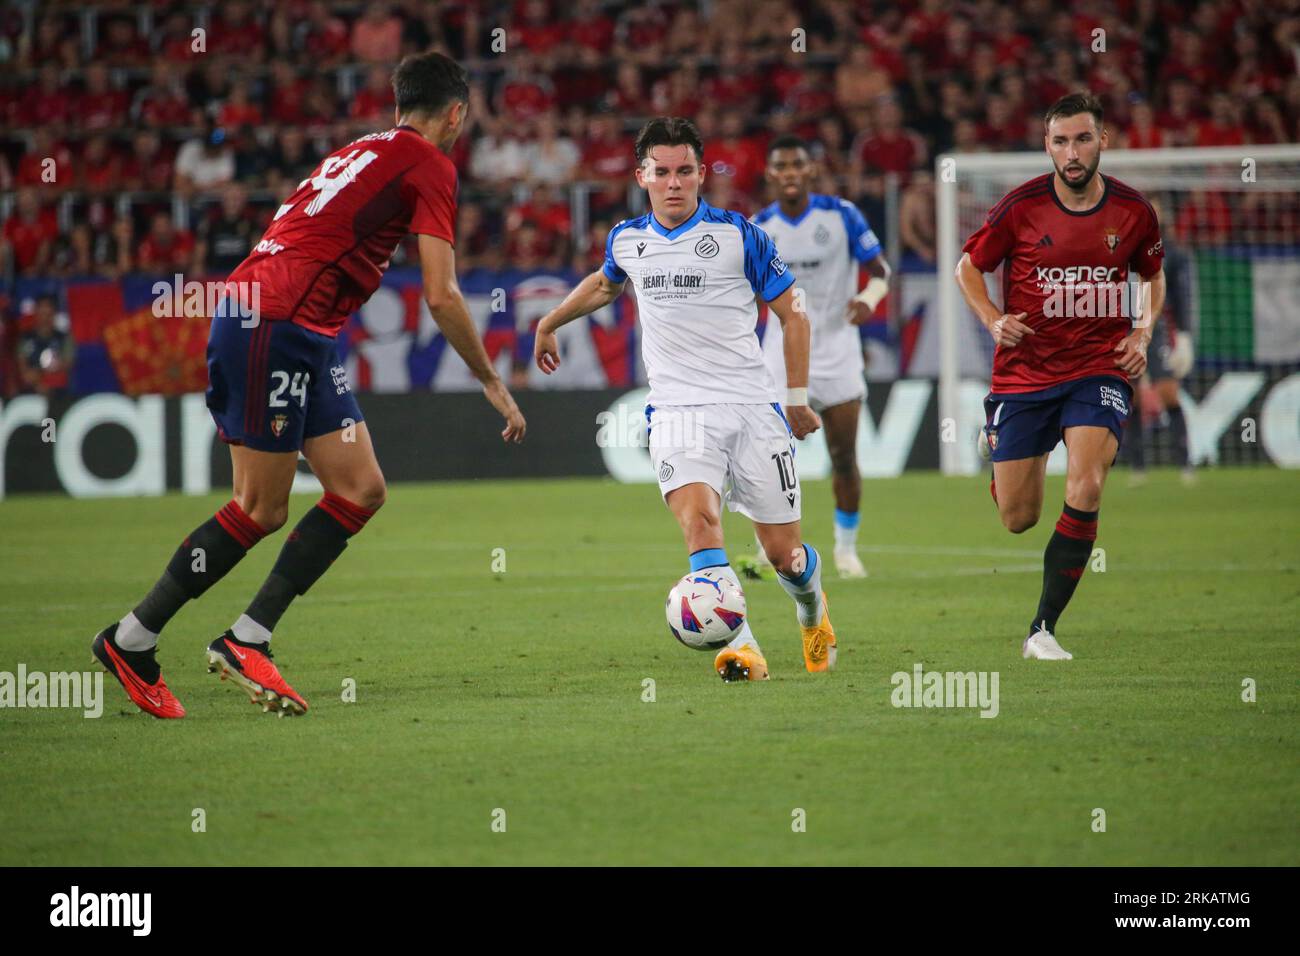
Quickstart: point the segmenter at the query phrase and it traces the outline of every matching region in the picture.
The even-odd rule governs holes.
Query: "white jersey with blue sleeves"
[[[677,227],[668,230],[649,214],[617,223],[608,235],[603,273],[614,282],[631,281],[635,289],[642,334],[642,353],[650,388],[650,405],[765,404],[780,400],[755,334],[758,312],[755,296],[771,302],[795,282],[769,236],[739,213],[715,208],[700,200],[694,215]]]
[[[775,202],[756,214],[752,221],[771,236],[781,256],[798,278],[798,287],[805,292],[804,306],[811,324],[810,379],[832,374],[843,362],[846,351],[861,357],[861,346],[857,328],[848,321],[848,303],[859,292],[858,277],[859,265],[878,257],[882,251],[879,241],[855,204],[835,196],[810,194],[808,207],[797,219],[789,219]],[[774,332],[770,321],[764,340]],[[780,345],[779,336],[771,344]]]

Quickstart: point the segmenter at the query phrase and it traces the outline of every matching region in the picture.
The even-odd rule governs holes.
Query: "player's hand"
[[[1023,312],[1014,314],[1005,314],[993,322],[989,330],[997,346],[1006,347],[1013,347],[1020,342],[1025,335],[1031,335],[1035,334],[1034,330],[1023,322],[1028,313]]]
[[[1114,351],[1120,354],[1115,357],[1115,364],[1132,377],[1140,376],[1147,368],[1147,351],[1150,341],[1150,337],[1140,330],[1134,330],[1117,344]]]
[[[534,355],[537,366],[546,374],[550,374],[556,371],[560,365],[560,359],[556,334],[552,332],[543,332],[539,328],[535,336]]]
[[[1173,376],[1178,379],[1183,379],[1189,374],[1193,367],[1195,358],[1191,336],[1185,332],[1177,332],[1173,347],[1169,351],[1166,363]]]
[[[484,395],[506,420],[506,426],[501,433],[503,439],[507,442],[522,443],[526,429],[526,422],[509,391],[498,377],[484,384]]]
[[[790,428],[795,438],[802,439],[808,435],[820,429],[822,423],[820,417],[808,406],[789,406],[784,409]]]
[[[855,299],[849,301],[845,316],[851,325],[859,326],[869,321],[874,313],[874,310],[865,303]]]

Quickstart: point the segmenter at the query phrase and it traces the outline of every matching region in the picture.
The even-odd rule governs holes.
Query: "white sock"
[[[843,512],[836,508],[834,518],[834,539],[836,552],[849,551],[856,552],[856,544],[859,519],[858,513],[849,513]]]
[[[237,621],[232,625],[231,629],[236,639],[245,643],[253,643],[268,644],[272,636],[271,632],[245,614],[241,614]]]
[[[857,527],[849,528],[842,527],[837,524],[834,528],[834,535],[835,549],[837,552],[844,551],[856,552],[856,543],[858,531]]]
[[[130,651],[147,651],[157,646],[159,634],[150,631],[139,621],[134,612],[130,612],[119,622],[117,630],[114,636],[114,640],[118,647]]]
[[[821,560],[817,551],[810,545],[804,544],[794,561],[794,569],[804,581],[800,584],[778,572],[777,578],[781,586],[795,600],[798,619],[801,626],[811,627],[819,624],[823,614],[821,586]],[[811,572],[804,566],[811,561]]]
[[[761,655],[761,649],[752,631],[747,616],[738,634],[727,646],[733,649],[739,649],[746,646],[751,646]],[[739,589],[743,592],[739,577],[730,565],[716,566],[712,569],[723,575]]]

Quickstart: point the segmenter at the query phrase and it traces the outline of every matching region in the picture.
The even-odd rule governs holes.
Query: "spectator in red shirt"
[[[95,58],[104,61],[110,66],[129,67],[143,66],[151,57],[148,45],[138,34],[133,19],[125,16],[117,16],[99,21],[99,35],[101,39]]]
[[[764,171],[765,161],[761,144],[745,134],[745,119],[743,114],[728,110],[721,121],[721,136],[715,144],[706,141],[705,161],[712,177],[725,177],[733,180],[737,193],[749,195],[758,184]]]
[[[106,135],[100,133],[88,138],[82,157],[77,165],[77,184],[79,189],[92,194],[102,194],[121,189],[121,165],[119,157],[114,152]]]
[[[128,99],[126,92],[110,88],[110,79],[107,67],[101,62],[94,62],[87,67],[85,77],[85,90],[76,103],[79,125],[88,130],[113,129],[123,124],[127,113]]]
[[[161,26],[158,53],[158,57],[172,64],[185,63],[194,59],[201,54],[195,48],[198,42],[193,34],[194,25],[183,10],[176,10],[166,16]]]
[[[15,175],[15,186],[41,186],[46,189],[59,190],[71,187],[73,179],[72,155],[67,146],[56,141],[48,128],[41,126],[34,130],[32,147],[20,158]]]
[[[625,117],[633,118],[649,115],[651,109],[649,96],[645,88],[640,67],[633,62],[622,62],[617,66],[615,86],[607,95],[606,102],[611,110]]]
[[[652,108],[657,115],[678,116],[694,116],[702,105],[699,70],[692,64],[687,64],[672,70],[652,86]]]
[[[914,167],[926,163],[926,147],[918,134],[902,125],[902,111],[896,100],[889,98],[879,101],[875,111],[875,129],[861,138],[855,149],[855,158],[870,171],[895,172],[905,179]]]
[[[511,209],[505,225],[508,231],[513,231],[528,223],[536,227],[540,235],[547,238],[567,241],[571,231],[571,216],[568,202],[557,196],[553,187],[545,182],[538,182],[533,188],[530,198],[524,203]]]
[[[583,178],[594,181],[601,186],[592,194],[593,206],[602,213],[612,212],[625,206],[629,180],[635,170],[635,159],[630,145],[621,134],[616,117],[608,114],[599,114],[590,120],[588,136],[583,147]]]
[[[40,67],[36,87],[26,92],[19,106],[22,125],[28,127],[49,127],[57,132],[67,126],[73,118],[75,99],[71,91],[62,85],[59,68],[56,64],[47,62]]]
[[[1144,100],[1133,105],[1131,112],[1131,122],[1124,134],[1124,147],[1132,149],[1162,148],[1168,144],[1168,134],[1157,124],[1155,110]]]
[[[236,128],[244,126],[260,126],[264,120],[261,108],[251,100],[248,82],[240,78],[232,84],[229,97],[221,106],[218,112],[218,125],[227,128]]]
[[[165,211],[158,211],[153,215],[149,232],[139,245],[137,254],[138,266],[141,271],[161,274],[187,271],[193,264],[194,242],[192,235],[186,230],[179,230],[175,227],[170,214]]]
[[[173,63],[166,59],[156,59],[153,64],[149,83],[136,92],[131,108],[131,114],[140,123],[154,127],[165,127],[194,125],[195,119],[188,98]]]
[[[496,111],[499,116],[512,121],[529,120],[556,107],[554,86],[549,76],[534,69],[534,61],[531,54],[521,51],[512,56],[506,73],[502,78],[496,98]]]
[[[283,60],[277,60],[270,65],[271,79],[269,96],[269,117],[273,122],[283,125],[295,125],[301,123],[303,116],[303,105],[308,85],[306,80],[298,76],[293,64]]]
[[[174,164],[170,152],[164,149],[159,134],[153,129],[145,129],[138,132],[133,139],[132,150],[122,168],[122,178],[124,187],[133,191],[156,192],[170,191],[174,173]]]
[[[244,58],[261,60],[265,44],[265,34],[261,25],[253,16],[247,0],[225,0],[213,8],[216,13],[208,30],[207,45],[207,55],[236,55]]]
[[[524,9],[523,16],[518,27],[509,33],[512,44],[538,54],[549,53],[562,45],[565,39],[566,26],[551,15],[546,0],[528,0],[523,5]]]
[[[1211,117],[1197,126],[1196,146],[1238,146],[1246,143],[1246,133],[1236,101],[1224,93],[1217,93],[1210,99]]]
[[[704,82],[703,97],[709,104],[719,109],[740,111],[743,115],[750,115],[756,110],[761,92],[761,82],[752,70],[745,49],[738,42],[729,42],[722,49],[715,75]]]
[[[567,35],[572,42],[580,47],[602,54],[607,54],[613,45],[615,29],[613,21],[605,15],[599,0],[579,0],[566,27]]]
[[[355,96],[349,110],[349,118],[355,121],[358,128],[364,127],[373,128],[391,123],[394,106],[394,96],[390,81],[389,71],[386,67],[376,66],[368,70],[365,85]]]
[[[333,15],[323,0],[314,0],[309,7],[307,28],[303,44],[305,52],[310,62],[322,67],[335,65],[347,59],[350,54],[350,40],[348,26],[343,20]]]
[[[370,3],[365,12],[353,25],[350,44],[352,55],[363,63],[394,64],[400,58],[403,25],[401,19],[392,14],[386,3]]]
[[[22,187],[17,190],[14,211],[5,222],[0,237],[0,263],[11,260],[14,271],[21,275],[38,275],[44,272],[51,254],[53,244],[59,233],[57,219],[53,209],[43,208],[34,187]]]

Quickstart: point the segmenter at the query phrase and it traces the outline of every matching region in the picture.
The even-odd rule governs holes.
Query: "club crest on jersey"
[[[702,258],[712,258],[717,255],[720,249],[718,244],[711,235],[706,235],[697,242],[694,250],[697,255]]]
[[[814,232],[813,237],[815,243],[819,245],[826,245],[830,240],[830,233],[824,226],[819,224]]]
[[[1109,252],[1115,252],[1121,240],[1119,231],[1115,229],[1106,229],[1103,240]]]
[[[276,414],[271,420],[270,428],[275,438],[281,437],[288,422],[288,417],[284,414]]]

